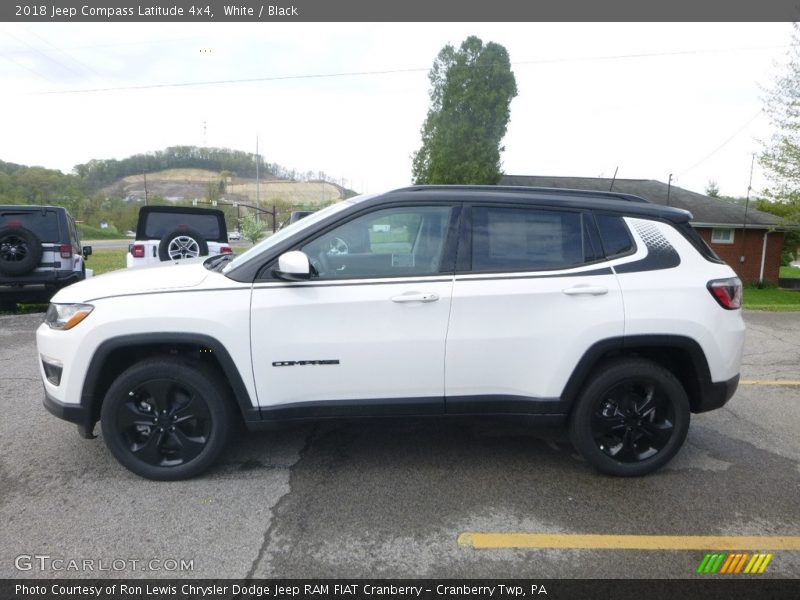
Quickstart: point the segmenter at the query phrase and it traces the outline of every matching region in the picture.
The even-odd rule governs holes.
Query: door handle
[[[569,288],[563,289],[562,293],[572,296],[577,295],[591,295],[596,296],[608,294],[608,290],[606,287],[598,286],[579,285]]]
[[[440,297],[434,293],[408,292],[403,294],[391,297],[391,301],[397,303],[419,302],[426,303],[437,301]]]

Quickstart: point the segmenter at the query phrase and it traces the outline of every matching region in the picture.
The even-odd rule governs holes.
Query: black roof
[[[156,213],[189,214],[195,214],[206,215],[213,214],[224,218],[224,214],[223,210],[212,208],[192,207],[165,205],[146,205],[139,208],[139,214]]]
[[[505,175],[501,180],[501,184],[513,186],[538,186],[598,191],[608,191],[613,183],[613,191],[637,195],[655,204],[680,208],[693,213],[692,224],[696,226],[708,226],[741,227],[745,221],[745,207],[733,202],[707,196],[655,180],[575,177],[525,176]],[[747,208],[746,227],[767,229],[782,225],[782,221],[779,217],[756,210],[751,206]]]
[[[676,208],[655,205],[640,197],[620,192],[594,191],[538,187],[463,185],[419,185],[399,189],[366,198],[365,202],[376,203],[390,201],[416,201],[422,196],[427,200],[451,201],[468,200],[479,200],[483,202],[503,202],[507,203],[532,202],[540,206],[579,208],[589,207],[598,210],[670,220],[676,222],[687,222],[691,216],[687,211]]]

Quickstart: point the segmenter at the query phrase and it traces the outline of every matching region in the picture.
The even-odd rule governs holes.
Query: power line
[[[179,82],[91,88],[37,92],[26,95],[83,94],[116,91],[128,91],[158,89],[257,83],[283,81],[383,75],[425,72],[430,71],[429,66],[412,68],[308,74],[271,76],[250,78]],[[702,49],[668,52],[623,54],[592,57],[588,56],[580,57],[546,58],[511,62],[512,66],[543,64],[553,64],[571,62],[602,61],[649,58],[669,56],[684,56],[711,53],[735,52],[768,49],[787,48],[791,45],[778,45],[774,46],[744,47],[721,49]],[[485,67],[491,68],[492,64]]]
[[[707,155],[686,169],[680,172],[679,177],[687,173],[703,163],[725,147],[729,143],[734,139],[760,116],[764,112],[763,109],[759,109],[747,122],[738,129],[720,145]]]

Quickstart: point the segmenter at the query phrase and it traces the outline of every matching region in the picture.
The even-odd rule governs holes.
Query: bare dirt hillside
[[[345,197],[347,190],[335,184],[321,181],[293,181],[270,178],[259,179],[257,192],[256,180],[236,177],[226,177],[223,195],[224,200],[248,203],[255,203],[257,195],[261,204],[268,204],[271,200],[280,199],[298,205],[325,204]],[[146,187],[148,197],[160,196],[173,201],[203,199],[207,196],[208,184],[217,185],[223,178],[220,173],[199,169],[173,169],[146,174]],[[103,194],[118,196],[132,200],[143,200],[145,196],[145,175],[132,175],[124,178],[103,190]]]

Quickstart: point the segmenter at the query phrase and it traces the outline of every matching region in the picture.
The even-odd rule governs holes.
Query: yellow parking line
[[[510,533],[488,532],[466,532],[459,535],[458,545],[477,549],[534,548],[599,549],[634,550],[789,550],[800,551],[800,536],[696,536],[561,534]]]
[[[800,386],[800,380],[740,380],[739,385],[752,385],[775,386]]]

